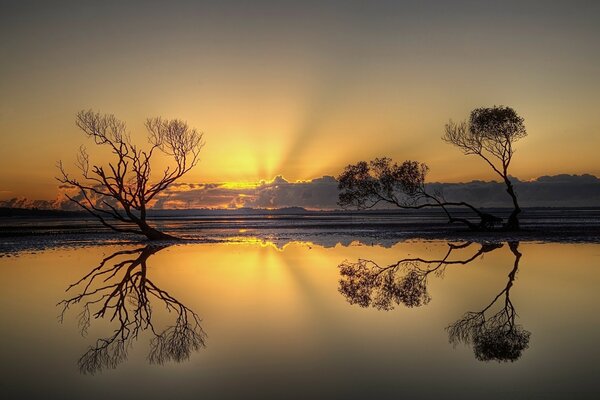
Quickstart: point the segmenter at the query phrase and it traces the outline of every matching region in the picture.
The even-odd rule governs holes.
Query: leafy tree
[[[463,317],[446,328],[451,343],[455,345],[459,343],[463,343],[472,345],[475,356],[478,360],[483,361],[514,362],[520,358],[524,350],[528,348],[531,333],[516,323],[517,312],[510,298],[510,290],[513,285],[522,255],[518,250],[519,242],[509,242],[509,247],[515,258],[513,268],[508,276],[508,282],[502,291],[495,297],[491,303],[481,310],[476,312],[467,312]],[[500,309],[494,313],[490,312],[497,303],[501,305]]]
[[[108,147],[116,159],[106,166],[98,165],[90,165],[90,159],[85,147],[81,147],[77,159],[77,166],[80,171],[80,178],[70,176],[63,167],[62,160],[57,164],[61,175],[57,179],[62,183],[78,189],[78,194],[66,196],[71,200],[94,216],[105,226],[115,231],[140,234],[145,235],[149,240],[174,238],[150,226],[147,221],[147,211],[159,193],[189,171],[197,164],[200,151],[203,145],[203,134],[179,119],[166,120],[159,117],[147,119],[145,125],[148,132],[149,149],[145,150],[132,143],[125,124],[113,115],[102,115],[89,110],[79,112],[76,117],[76,124],[95,144]],[[152,180],[152,157],[158,152],[168,155],[174,162],[174,166],[166,167],[156,180]]]
[[[448,250],[442,258],[423,258],[419,257],[405,258],[388,265],[380,265],[371,260],[360,259],[356,262],[343,261],[339,266],[340,277],[338,290],[350,304],[356,304],[362,307],[370,307],[387,311],[392,310],[397,305],[403,305],[410,308],[427,305],[431,299],[427,289],[429,276],[442,277],[449,265],[466,265],[487,254],[503,247],[502,243],[482,243],[480,248],[469,256],[461,258],[451,257],[456,250],[469,249],[472,243],[466,242],[461,244],[448,243]],[[530,333],[517,323],[517,312],[510,298],[510,291],[515,280],[522,254],[518,250],[519,242],[508,242],[508,246],[514,257],[512,269],[508,275],[508,281],[504,287],[487,306],[480,310],[467,312],[459,320],[446,327],[450,343],[454,345],[462,343],[472,346],[476,358],[482,361],[515,362],[529,346]]]
[[[448,249],[444,257],[440,258],[425,259],[420,257],[405,258],[386,266],[381,266],[372,260],[360,259],[356,262],[343,261],[338,267],[341,277],[338,290],[347,300],[351,304],[357,304],[362,307],[372,307],[383,310],[390,310],[401,304],[409,308],[427,305],[431,299],[426,287],[430,273],[441,277],[448,265],[466,265],[478,258],[501,247],[502,243],[485,243],[468,257],[460,259],[452,259],[451,256],[456,250],[470,248],[472,242],[466,242],[460,244],[448,243]]]
[[[518,115],[513,108],[501,106],[496,106],[489,108],[478,108],[472,111],[468,123],[464,121],[459,123],[451,121],[445,126],[445,133],[442,139],[448,143],[455,145],[467,155],[476,155],[482,158],[502,179],[506,186],[506,191],[510,196],[514,207],[504,228],[508,230],[516,230],[520,229],[518,216],[521,211],[513,185],[510,179],[508,170],[515,152],[514,143],[527,135],[523,118]]]
[[[465,202],[451,202],[445,201],[441,193],[431,193],[426,186],[426,176],[429,169],[426,164],[408,160],[399,165],[388,158],[377,158],[369,162],[362,161],[352,165],[348,165],[338,178],[339,198],[338,204],[342,207],[355,207],[359,209],[369,209],[380,203],[391,204],[403,209],[441,208],[447,216],[449,223],[461,223],[474,230],[490,230],[501,220],[487,213],[481,211],[472,205]],[[479,223],[475,223],[465,218],[459,218],[452,215],[451,207],[465,207],[479,217]]]

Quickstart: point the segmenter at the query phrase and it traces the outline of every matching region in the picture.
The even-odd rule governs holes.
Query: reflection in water
[[[513,284],[519,265],[521,254],[518,250],[518,242],[509,242],[509,247],[515,257],[514,266],[508,277],[508,281],[504,289],[494,298],[492,302],[480,311],[476,312],[467,312],[463,317],[446,328],[448,332],[450,342],[454,344],[461,343],[472,344],[476,359],[483,361],[493,360],[514,362],[520,358],[523,350],[528,348],[531,333],[515,323],[517,315],[513,304],[510,299],[510,290]],[[489,317],[485,315],[492,310],[497,302],[502,307],[494,314]]]
[[[418,307],[429,303],[430,297],[427,291],[427,278],[432,272],[437,276],[442,276],[445,271],[446,266],[456,264],[465,264],[469,263],[485,253],[492,251],[502,246],[502,244],[484,244],[472,255],[466,259],[456,260],[449,259],[454,251],[470,247],[472,243],[467,242],[460,244],[449,243],[447,252],[443,258],[439,259],[406,258],[387,266],[381,266],[370,260],[360,259],[355,263],[345,261],[339,265],[341,277],[339,291],[346,297],[349,303],[367,307],[372,306],[379,309],[390,310],[396,305],[403,304],[408,307]]]
[[[62,308],[60,319],[62,321],[67,311],[73,306],[81,304],[82,309],[78,317],[81,334],[86,335],[92,319],[104,318],[118,324],[112,335],[104,338],[99,338],[77,362],[81,372],[93,374],[107,368],[114,368],[127,359],[128,350],[141,332],[148,330],[152,333],[148,357],[149,363],[160,364],[170,361],[180,362],[189,359],[191,353],[205,347],[206,334],[202,329],[198,315],[176,299],[166,291],[159,288],[147,275],[147,261],[153,255],[168,246],[148,246],[129,250],[118,251],[104,259],[86,275],[66,289],[68,291],[76,287],[82,288],[80,293],[59,303]],[[153,312],[151,302],[153,298],[163,304],[167,311],[176,313],[174,324],[162,330],[156,330],[152,320]]]
[[[383,310],[390,310],[401,304],[407,307],[418,307],[428,304],[431,298],[427,291],[427,280],[430,274],[440,277],[444,275],[447,265],[468,264],[484,254],[504,246],[500,243],[484,243],[470,256],[456,260],[449,258],[456,250],[469,248],[473,243],[467,242],[460,244],[448,243],[448,249],[444,257],[438,259],[406,258],[387,266],[381,266],[371,260],[361,259],[354,263],[345,261],[339,265],[340,275],[339,290],[350,304],[357,304],[362,307],[372,307]],[[483,361],[516,361],[528,346],[530,333],[514,322],[517,315],[513,304],[510,299],[510,290],[514,282],[519,265],[521,254],[518,250],[519,242],[509,242],[508,246],[515,257],[513,268],[509,274],[506,286],[485,308],[477,312],[468,312],[460,319],[446,328],[452,344],[464,343],[472,346],[477,359]],[[494,314],[488,316],[498,305],[503,306]]]

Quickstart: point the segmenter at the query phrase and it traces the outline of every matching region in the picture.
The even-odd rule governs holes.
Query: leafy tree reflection
[[[82,335],[86,335],[93,319],[105,318],[111,322],[116,321],[118,324],[112,335],[105,338],[99,338],[78,361],[79,370],[85,374],[93,374],[104,369],[113,369],[127,359],[128,351],[141,332],[150,331],[152,335],[148,357],[149,363],[162,364],[169,361],[181,362],[189,359],[192,352],[204,347],[206,335],[201,326],[199,316],[166,291],[159,288],[147,275],[147,262],[150,257],[168,246],[147,246],[134,249],[118,251],[104,259],[84,277],[68,287],[67,292],[77,287],[83,288],[80,293],[58,303],[62,308],[59,320],[62,322],[68,310],[75,305],[82,304],[82,309],[78,316],[79,327]],[[152,320],[153,312],[150,299],[158,300],[163,303],[167,311],[176,313],[175,323],[162,330],[156,330]]]
[[[492,302],[480,311],[476,312],[467,312],[463,317],[446,328],[448,333],[450,342],[455,345],[459,343],[463,343],[472,345],[475,356],[478,360],[485,361],[494,360],[502,362],[514,362],[520,358],[524,350],[528,348],[531,333],[523,328],[515,322],[517,314],[510,298],[510,290],[513,285],[519,265],[521,254],[518,250],[519,242],[509,242],[509,247],[515,257],[514,266],[508,276],[508,281],[504,289],[494,298]],[[497,302],[503,306],[495,314],[487,316]]]
[[[447,265],[467,264],[484,254],[499,248],[503,244],[491,243],[481,244],[480,248],[467,259],[451,260],[450,256],[457,250],[472,246],[471,241],[460,244],[449,243],[445,256],[439,259],[406,258],[387,266],[381,266],[371,260],[360,259],[355,263],[345,261],[339,265],[341,277],[339,291],[344,295],[350,304],[357,304],[363,307],[373,307],[384,310],[391,310],[397,305],[403,304],[408,307],[417,307],[428,304],[431,299],[427,291],[427,280],[429,275],[433,273],[437,276],[443,276]]]
[[[350,304],[357,304],[362,307],[372,307],[383,310],[390,310],[401,304],[407,307],[418,307],[428,304],[431,298],[427,290],[428,277],[432,274],[442,278],[448,265],[466,265],[487,253],[503,247],[503,243],[484,243],[469,256],[459,259],[451,259],[451,255],[457,250],[470,248],[473,243],[466,242],[459,244],[449,243],[447,253],[440,259],[406,258],[387,266],[381,266],[371,260],[360,259],[356,262],[345,261],[338,266],[340,270],[339,292],[345,297]],[[519,242],[509,242],[508,246],[515,257],[513,268],[508,276],[509,280],[506,286],[487,307],[477,312],[468,312],[459,320],[447,327],[450,342],[455,345],[461,343],[472,345],[477,359],[483,361],[516,361],[529,344],[530,333],[514,322],[517,315],[513,304],[510,299],[510,291],[516,276],[521,255],[518,249]],[[495,314],[488,316],[502,298],[503,307]]]

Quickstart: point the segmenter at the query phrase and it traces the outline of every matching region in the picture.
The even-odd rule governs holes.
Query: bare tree
[[[425,182],[428,168],[426,164],[408,160],[400,164],[394,163],[388,158],[377,158],[369,162],[362,161],[353,165],[348,165],[338,178],[339,198],[338,204],[343,207],[355,207],[359,209],[369,209],[380,203],[387,203],[403,209],[442,208],[447,217],[449,223],[461,223],[473,230],[489,230],[502,220],[480,210],[472,205],[465,202],[449,202],[444,199],[442,193],[430,193],[427,189]],[[479,222],[475,223],[467,219],[453,216],[451,207],[461,207],[466,208],[472,212],[479,218]]]
[[[396,304],[402,304],[408,307],[418,307],[428,304],[431,298],[427,291],[427,280],[429,275],[433,273],[437,276],[442,276],[447,265],[466,265],[483,255],[501,247],[500,243],[487,243],[481,244],[480,248],[467,258],[457,259],[450,259],[451,254],[459,249],[464,249],[471,246],[471,241],[460,244],[448,243],[448,249],[444,257],[437,259],[405,258],[386,266],[381,266],[372,260],[360,259],[356,262],[345,261],[338,266],[341,277],[338,290],[347,300],[351,304],[357,304],[362,307],[372,307],[384,310],[392,310]]]
[[[515,151],[514,143],[527,135],[523,118],[518,115],[515,110],[509,107],[496,106],[489,108],[478,108],[472,111],[468,122],[457,123],[450,121],[445,127],[445,133],[442,139],[447,142],[456,146],[467,155],[478,155],[501,177],[506,186],[506,191],[510,196],[514,207],[505,226],[506,230],[519,230],[519,224],[518,215],[521,211],[508,170]]]
[[[105,318],[111,321],[116,321],[117,326],[112,335],[105,338],[100,338],[83,354],[78,363],[81,373],[93,374],[107,368],[113,369],[126,360],[129,349],[142,331],[149,330],[152,334],[148,358],[151,363],[163,364],[167,361],[180,362],[189,359],[191,352],[204,347],[206,335],[201,326],[199,316],[166,291],[159,288],[147,275],[147,262],[150,257],[167,246],[148,246],[129,250],[118,251],[104,258],[98,265],[78,281],[68,287],[67,291],[80,286],[81,292],[60,302],[62,309],[59,319],[62,322],[68,310],[75,305],[82,304],[78,320],[81,334],[86,335],[92,319]],[[153,312],[151,305],[152,298],[163,303],[166,310],[177,314],[174,324],[160,331],[156,330],[152,320]]]
[[[89,110],[79,112],[76,117],[76,125],[98,145],[107,146],[117,159],[105,167],[101,165],[90,165],[90,159],[85,147],[81,147],[77,159],[77,166],[81,174],[80,178],[70,176],[66,171],[61,160],[58,164],[60,175],[57,179],[62,183],[78,189],[78,195],[67,197],[94,216],[105,226],[115,231],[141,234],[152,240],[159,239],[172,239],[173,237],[150,226],[147,221],[147,211],[158,194],[189,171],[197,164],[200,151],[203,145],[203,134],[179,119],[166,120],[159,117],[147,119],[145,124],[148,134],[149,150],[144,150],[132,143],[125,124],[113,115],[102,115]],[[151,160],[157,150],[171,157],[175,165],[166,168],[159,176],[157,180],[153,180]]]
[[[520,358],[523,351],[528,348],[531,333],[516,323],[516,310],[510,298],[510,291],[513,285],[522,255],[518,250],[519,242],[509,242],[509,248],[515,257],[513,267],[508,276],[508,282],[501,292],[482,310],[475,312],[467,312],[463,317],[446,328],[451,343],[455,345],[459,343],[469,344],[473,346],[473,350],[477,359],[483,361],[495,360],[501,362],[509,361],[513,362]],[[500,309],[493,314],[489,313],[497,302],[501,305]]]

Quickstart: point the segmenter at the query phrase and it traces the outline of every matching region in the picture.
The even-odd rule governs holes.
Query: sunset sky
[[[385,155],[398,160],[417,159],[430,165],[430,181],[453,182],[495,178],[479,159],[465,156],[440,140],[446,121],[465,119],[474,107],[509,105],[524,117],[529,136],[519,142],[511,174],[525,180],[559,173],[600,175],[600,2],[420,1],[383,1],[163,2],[62,2],[1,1],[0,12],[0,200],[21,196],[33,199],[51,199],[57,197],[56,160],[71,164],[80,145],[86,143],[93,159],[96,151],[74,124],[75,113],[84,108],[113,114],[126,121],[134,139],[143,143],[145,117],[181,118],[206,134],[200,164],[182,180],[189,183],[270,181],[279,174],[289,181],[308,180],[339,174],[346,164]]]

